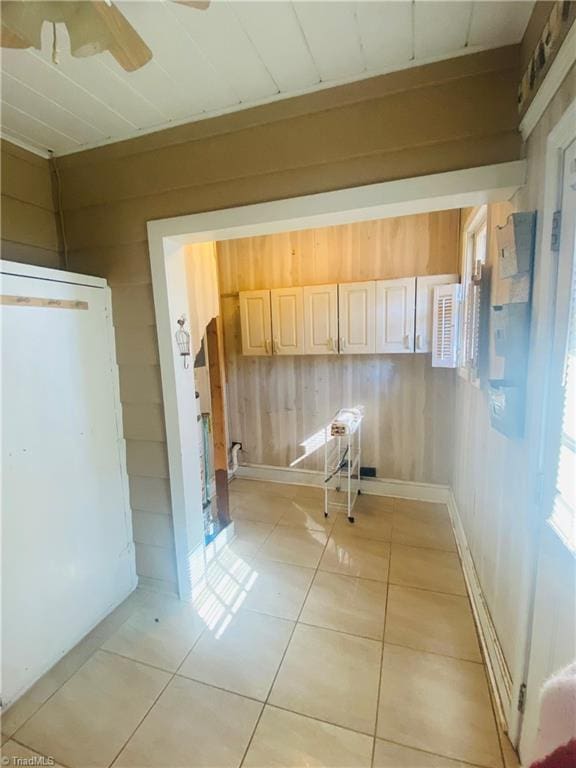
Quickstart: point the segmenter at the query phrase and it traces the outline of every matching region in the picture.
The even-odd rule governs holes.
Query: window
[[[551,522],[567,545],[576,553],[576,140],[565,150],[560,243],[558,258],[558,273],[556,297],[554,343],[553,341],[550,424],[554,462],[554,479]]]
[[[463,281],[463,307],[460,340],[460,351],[459,366],[460,374],[474,383],[478,383],[479,375],[480,324],[481,298],[481,282],[482,268],[486,261],[487,251],[487,206],[482,206],[472,216],[466,228],[464,243],[463,265],[462,269]]]
[[[569,327],[562,385],[563,391],[563,409],[561,421],[560,441],[552,517],[552,522],[569,546],[576,552],[576,394],[576,271],[572,280]]]

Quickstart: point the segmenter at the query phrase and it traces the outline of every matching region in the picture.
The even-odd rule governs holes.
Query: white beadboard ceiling
[[[42,51],[2,49],[1,129],[4,137],[36,151],[62,155],[180,124],[440,59],[520,42],[534,3],[522,0],[501,3],[497,0],[437,2],[433,0],[359,1],[213,0],[207,11],[194,10],[167,0],[120,0],[117,5],[153,51],[153,59],[137,72],[126,73],[108,52],[80,60],[71,56],[65,25],[58,25],[59,64],[51,63],[52,28],[44,24]]]

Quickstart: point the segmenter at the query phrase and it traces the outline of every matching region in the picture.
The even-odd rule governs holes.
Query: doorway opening
[[[378,184],[278,201],[148,222],[148,231],[154,298],[159,342],[179,594],[183,598],[190,596],[194,585],[205,571],[205,541],[201,444],[197,429],[191,430],[189,424],[197,425],[198,409],[196,389],[176,352],[175,339],[178,319],[183,316],[188,319],[195,359],[206,335],[212,404],[222,416],[220,423],[212,413],[214,476],[216,496],[220,495],[216,516],[210,511],[208,528],[213,532],[229,520],[224,488],[227,480],[229,441],[225,416],[225,374],[222,356],[222,322],[218,301],[218,278],[215,269],[215,242],[234,239],[430,212],[470,207],[509,199],[524,182],[526,170],[525,161],[508,163]]]

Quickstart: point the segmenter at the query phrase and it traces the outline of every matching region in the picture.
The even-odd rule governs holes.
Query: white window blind
[[[435,287],[433,297],[433,322],[432,367],[456,368],[458,362],[458,348],[457,344],[460,288],[459,284],[448,284]]]

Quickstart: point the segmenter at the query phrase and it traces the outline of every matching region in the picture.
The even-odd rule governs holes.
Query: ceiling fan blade
[[[206,10],[210,4],[210,0],[172,0],[179,4],[183,5],[199,10]]]
[[[108,50],[125,71],[134,71],[145,65],[152,57],[152,52],[133,27],[118,9],[103,0],[69,0],[63,3],[56,0],[3,0],[0,7],[1,11],[0,43],[2,47],[19,48],[33,48],[41,49],[41,32],[44,21],[66,24],[70,40],[71,54],[76,57],[85,57]]]
[[[23,49],[33,47],[41,50],[41,30],[43,22],[43,3],[39,2],[26,3],[21,0],[6,0],[0,4],[1,21],[0,32],[0,47]]]
[[[80,57],[88,56],[105,50],[109,51],[124,70],[135,71],[152,59],[152,51],[124,16],[114,5],[110,6],[103,0],[80,0],[67,3],[70,13],[66,22],[70,38],[72,56]]]

